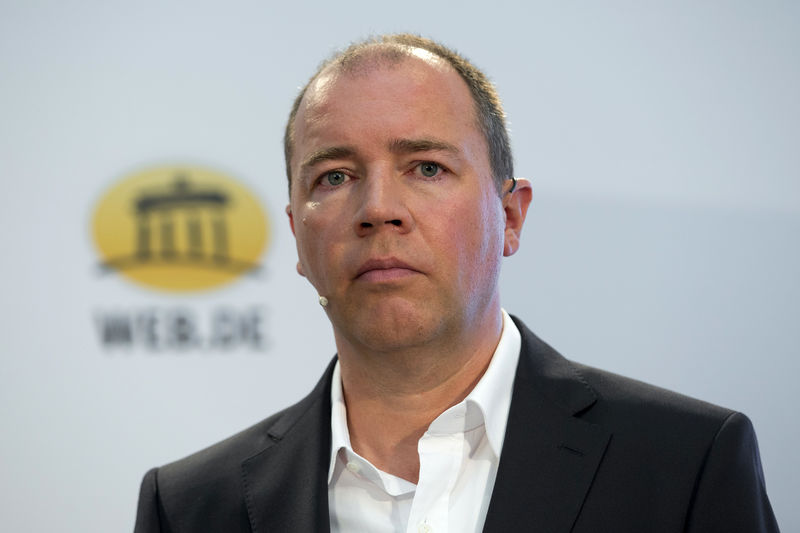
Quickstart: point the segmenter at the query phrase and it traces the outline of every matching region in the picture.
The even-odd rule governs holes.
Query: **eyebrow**
[[[330,160],[352,157],[355,153],[355,149],[347,146],[339,146],[326,148],[315,151],[304,160],[301,165],[301,169],[312,167],[322,162]]]
[[[389,146],[390,151],[396,154],[405,154],[428,151],[444,151],[456,156],[461,154],[460,149],[454,145],[444,141],[429,138],[415,139],[406,139],[400,138],[390,141]]]
[[[389,150],[393,153],[402,155],[406,154],[429,151],[444,151],[456,156],[461,155],[461,150],[454,145],[444,141],[428,138],[414,139],[398,138],[391,140],[388,144]],[[335,146],[318,150],[309,155],[301,164],[301,168],[309,168],[325,161],[352,157],[356,154],[356,150],[352,147],[348,146]]]

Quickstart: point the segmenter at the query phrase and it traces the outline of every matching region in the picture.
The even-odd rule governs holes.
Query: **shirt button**
[[[359,465],[355,462],[353,461],[349,461],[346,465],[347,470],[348,470],[352,473],[357,474],[359,473],[361,469]]]
[[[419,525],[418,529],[419,533],[432,533],[433,529],[427,524],[424,523]]]

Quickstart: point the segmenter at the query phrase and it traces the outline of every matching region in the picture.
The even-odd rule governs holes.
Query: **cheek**
[[[344,227],[341,217],[334,213],[330,213],[326,206],[319,203],[313,203],[313,205],[306,205],[304,209],[300,211],[300,216],[295,219],[295,229],[299,259],[304,269],[305,274],[314,285],[324,284],[329,276],[333,266],[337,265],[338,259],[337,248],[342,239],[342,231]]]
[[[485,277],[497,275],[502,256],[504,240],[504,221],[502,208],[496,198],[474,205],[467,211],[453,216],[461,216],[452,220],[462,220],[458,232],[451,234],[450,238],[455,242],[459,243],[457,251],[465,275],[471,278],[471,283],[484,283]]]

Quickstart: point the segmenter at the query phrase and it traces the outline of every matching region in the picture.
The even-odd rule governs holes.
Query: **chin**
[[[367,307],[361,309],[358,317],[351,322],[351,334],[358,343],[374,351],[390,351],[407,349],[428,344],[443,332],[445,323],[442,314],[434,312],[417,304],[416,306],[404,305],[386,305]]]

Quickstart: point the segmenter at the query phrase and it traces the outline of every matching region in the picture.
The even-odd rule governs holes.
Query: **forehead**
[[[425,50],[413,49],[385,61],[380,57],[366,57],[344,68],[335,64],[324,70],[310,85],[299,107],[295,122],[295,139],[298,152],[306,142],[319,141],[327,134],[362,138],[366,135],[376,136],[384,132],[388,135],[419,136],[433,131],[420,131],[435,129],[477,133],[474,101],[467,85],[457,72],[445,61]]]

